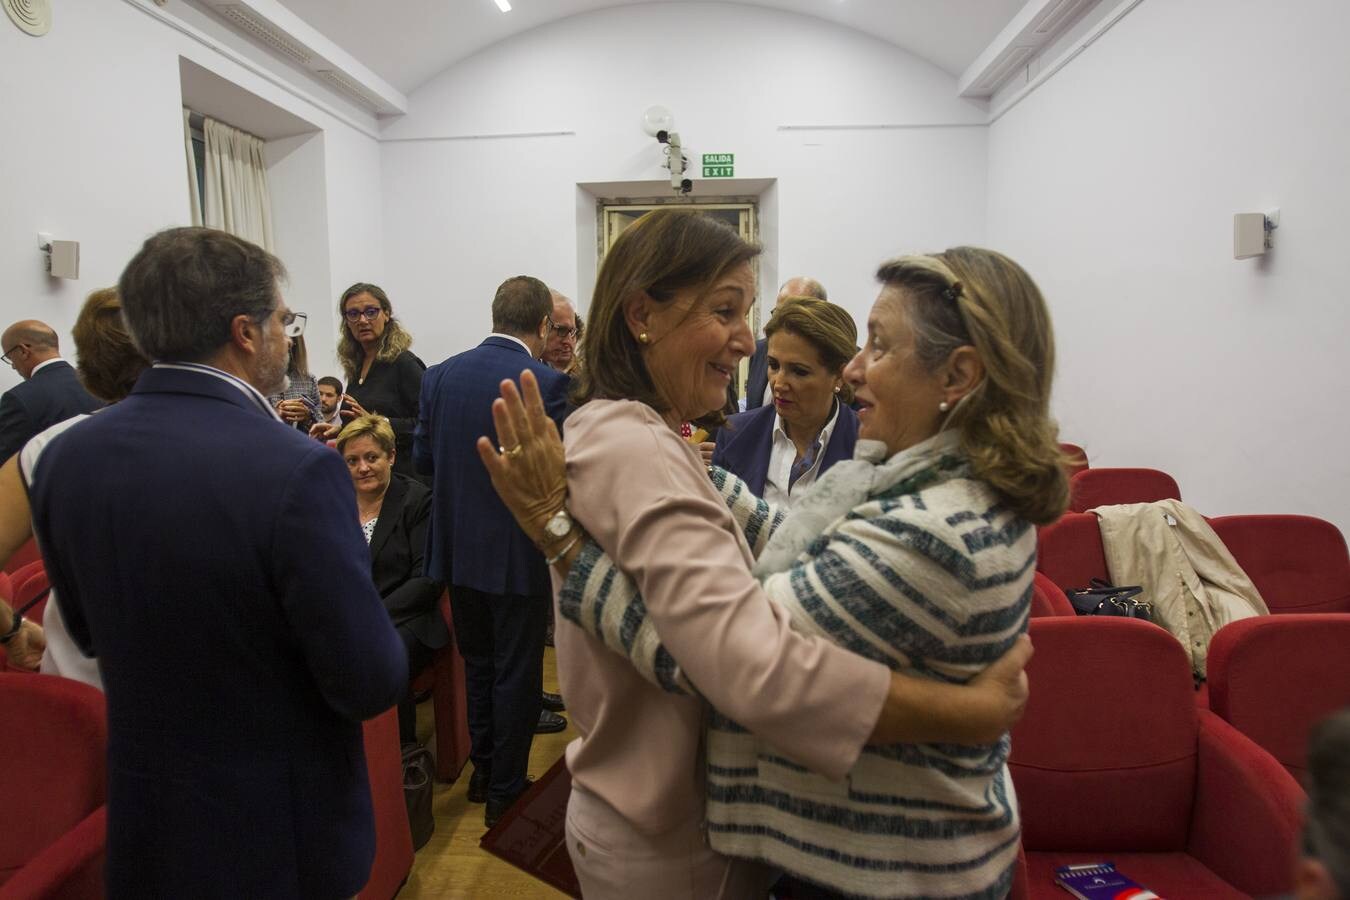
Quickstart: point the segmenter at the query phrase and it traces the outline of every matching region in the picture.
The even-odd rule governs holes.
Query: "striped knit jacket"
[[[795,630],[823,637],[895,669],[950,682],[965,682],[1008,650],[1027,624],[1035,559],[1035,529],[1004,506],[990,487],[973,478],[953,435],[941,435],[884,463],[895,475],[874,480],[863,501],[821,529],[809,524],[804,550],[783,570],[762,578],[765,593],[789,612]],[[723,854],[760,860],[841,893],[863,897],[1005,897],[1010,888],[1019,835],[1017,804],[1007,767],[1008,737],[992,745],[904,744],[866,747],[846,779],[835,782],[807,770],[710,708],[707,723],[707,819],[710,844]],[[645,677],[671,692],[697,692],[662,646],[632,583],[593,541],[587,544],[558,594],[561,614],[627,657]],[[797,524],[749,493],[743,482],[719,468],[712,475],[761,566],[782,534]],[[810,489],[813,493],[858,473],[865,462],[839,463]]]

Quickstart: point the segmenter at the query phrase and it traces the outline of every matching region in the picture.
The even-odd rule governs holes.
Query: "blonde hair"
[[[851,315],[841,307],[821,299],[809,297],[794,296],[785,299],[775,310],[765,327],[766,338],[771,338],[780,330],[804,339],[817,352],[824,367],[836,376],[842,376],[842,372],[857,351],[857,327]],[[847,404],[853,401],[852,387],[845,382],[838,393],[841,401]]]
[[[378,415],[366,415],[354,419],[342,429],[336,440],[336,447],[340,454],[345,452],[345,446],[351,441],[364,436],[372,437],[379,446],[388,454],[394,454],[396,446],[396,438],[388,419]]]
[[[1068,506],[1069,488],[1065,468],[1066,458],[1058,444],[1058,430],[1049,410],[1055,351],[1050,316],[1039,288],[1022,268],[1003,254],[972,247],[957,247],[934,255],[901,257],[883,264],[876,274],[880,282],[905,292],[918,358],[927,370],[934,371],[960,346],[974,346],[986,371],[983,380],[951,410],[944,426],[957,429],[975,476],[994,487],[1020,516],[1037,525],[1055,521]]]

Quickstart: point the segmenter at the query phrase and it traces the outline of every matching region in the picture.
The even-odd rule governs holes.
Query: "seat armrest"
[[[0,900],[59,900],[63,898],[100,897],[104,895],[104,859],[106,847],[107,805],[102,805],[27,863],[0,887]]]
[[[1200,709],[1196,791],[1188,848],[1189,853],[1236,888],[1256,896],[1289,892],[1292,886],[1292,867],[1307,796],[1285,768],[1270,754],[1209,710]]]

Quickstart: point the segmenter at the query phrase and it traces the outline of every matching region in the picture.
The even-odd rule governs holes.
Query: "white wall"
[[[1350,334],[1350,306],[1344,294],[1350,182],[1344,175],[1350,147],[1344,90],[1350,79],[1350,58],[1340,44],[1350,25],[1350,6],[1342,0],[1304,0],[1292,5],[1257,0],[1147,0],[990,130],[988,239],[1025,265],[1047,294],[1056,323],[1060,362],[1056,403],[1064,438],[1084,445],[1094,465],[1160,467],[1176,476],[1185,499],[1207,514],[1293,512],[1322,516],[1350,532],[1350,420],[1346,415],[1350,376],[1344,357]],[[1264,260],[1234,261],[1231,252],[1232,213],[1282,208],[1275,250]]]
[[[347,277],[353,265],[375,273],[381,268],[379,152],[373,115],[363,118],[335,98],[319,97],[320,105],[308,101],[316,89],[281,65],[234,51],[227,28],[176,0],[162,12],[146,0],[82,0],[60,6],[49,35],[35,39],[0,21],[0,97],[4,97],[4,139],[0,141],[0,199],[0,327],[29,316],[49,322],[62,337],[63,352],[74,353],[67,334],[87,293],[113,283],[145,237],[161,228],[189,223],[178,57],[184,56],[262,98],[316,124],[322,130],[326,201],[331,215],[326,238],[332,269],[323,275],[324,309],[310,308],[310,349],[316,369],[330,359],[337,332],[333,283]],[[50,279],[42,270],[36,234],[40,229],[81,243],[81,278],[76,281]],[[311,271],[317,257],[310,243],[299,248],[302,271]],[[0,366],[0,391],[11,386],[18,376]]]
[[[774,272],[816,275],[861,321],[876,293],[872,275],[879,261],[895,253],[982,240],[985,211],[986,136],[982,106],[956,98],[954,78],[894,46],[816,19],[732,4],[644,4],[574,17],[518,35],[451,68],[409,96],[409,114],[385,127],[382,143],[386,284],[396,308],[417,337],[416,350],[430,362],[476,344],[490,327],[490,301],[497,285],[512,274],[534,274],[587,304],[592,286],[581,262],[594,248],[579,245],[579,220],[587,216],[577,183],[652,180],[651,195],[670,194],[659,145],[640,130],[640,114],[653,103],[667,105],[691,153],[736,153],[736,178],[776,179],[767,202],[777,207],[777,247],[771,247]],[[780,125],[956,125],[835,131],[780,131]],[[443,138],[566,131],[562,136],[449,140]]]

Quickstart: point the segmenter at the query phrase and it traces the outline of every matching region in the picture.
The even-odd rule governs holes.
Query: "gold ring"
[[[501,453],[508,458],[515,458],[523,453],[523,446],[519,443],[511,448],[499,448]]]

